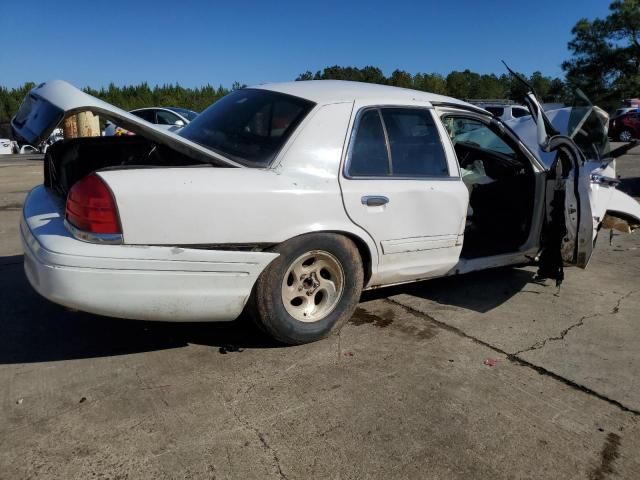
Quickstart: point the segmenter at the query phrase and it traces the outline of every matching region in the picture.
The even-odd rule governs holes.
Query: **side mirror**
[[[180,127],[181,127],[185,126],[185,122],[183,120],[179,119],[175,121],[174,125]]]

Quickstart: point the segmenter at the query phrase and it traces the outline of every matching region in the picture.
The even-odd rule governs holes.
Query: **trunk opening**
[[[180,167],[204,166],[215,168],[211,163],[196,160],[165,145],[155,143],[140,136],[123,136],[119,137],[94,137],[63,140],[55,143],[47,150],[44,161],[44,185],[52,190],[61,197],[65,199],[69,189],[78,181],[94,171],[109,169]]]

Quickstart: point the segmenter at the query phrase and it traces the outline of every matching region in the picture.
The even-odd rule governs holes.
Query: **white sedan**
[[[317,340],[338,329],[353,314],[362,290],[502,266],[538,262],[540,276],[562,281],[564,265],[587,266],[600,226],[631,230],[640,224],[640,204],[616,189],[615,162],[606,157],[606,135],[591,134],[602,123],[593,107],[574,112],[582,117],[578,129],[552,124],[532,93],[525,99],[533,115],[519,124],[519,133],[480,108],[452,98],[394,87],[337,81],[315,81],[274,84],[237,90],[212,105],[177,134],[157,129],[135,116],[84,93],[65,82],[53,81],[37,86],[26,98],[12,122],[14,134],[37,145],[70,112],[89,110],[137,134],[129,137],[86,138],[56,142],[46,154],[43,185],[36,187],[26,198],[21,226],[26,274],[32,286],[44,297],[72,308],[121,318],[174,321],[231,321],[247,308],[264,330],[283,343],[296,344]]]

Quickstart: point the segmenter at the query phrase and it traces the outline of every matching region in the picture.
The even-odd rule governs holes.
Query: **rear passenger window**
[[[372,109],[366,111],[360,118],[355,137],[352,149],[348,173],[351,176],[385,176],[390,175],[389,162],[384,131],[379,113],[377,109]]]
[[[443,147],[431,114],[428,110],[422,109],[394,108],[385,108],[381,110],[388,137],[392,162],[392,175],[404,177],[437,177],[448,176],[448,167]]]
[[[431,113],[427,109],[411,108],[388,108],[367,109],[361,116],[355,132],[347,175],[354,177],[384,176],[389,177],[449,177],[447,161],[441,141]]]

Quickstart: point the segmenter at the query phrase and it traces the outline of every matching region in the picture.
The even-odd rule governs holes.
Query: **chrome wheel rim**
[[[627,142],[631,140],[632,136],[630,131],[624,131],[620,133],[620,140],[624,142]]]
[[[282,283],[282,301],[287,312],[296,320],[307,323],[317,322],[323,319],[333,311],[338,304],[344,292],[344,271],[341,264],[335,256],[325,251],[313,250],[302,255],[292,262],[287,270]]]

